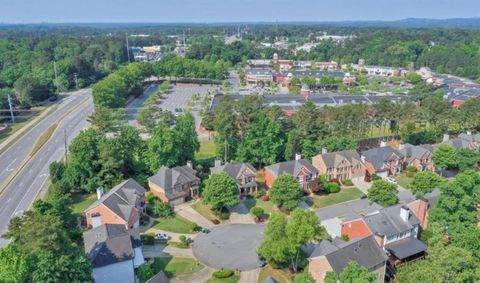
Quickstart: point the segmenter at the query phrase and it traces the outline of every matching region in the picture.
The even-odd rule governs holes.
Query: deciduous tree
[[[270,197],[271,201],[279,207],[289,210],[295,209],[299,204],[303,195],[302,189],[297,179],[291,175],[285,174],[278,177],[274,182],[271,188],[268,193]]]
[[[232,207],[238,204],[239,201],[238,198],[239,191],[236,182],[226,173],[217,173],[215,174],[211,174],[209,178],[205,181],[205,185],[204,190],[202,194],[205,203],[212,205],[212,209],[217,211],[226,206]]]
[[[388,182],[384,180],[379,180],[374,182],[372,186],[368,191],[367,196],[370,202],[374,202],[381,205],[381,206],[386,207],[391,206],[398,203],[398,199],[397,195],[398,191],[397,186]]]

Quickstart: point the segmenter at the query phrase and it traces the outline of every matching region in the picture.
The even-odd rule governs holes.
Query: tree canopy
[[[398,190],[396,185],[388,182],[384,180],[378,180],[374,181],[372,187],[368,191],[367,196],[370,202],[374,202],[381,205],[381,206],[386,207],[391,206],[398,203],[398,195],[397,197]]]
[[[299,204],[303,195],[303,191],[297,179],[291,175],[285,174],[275,179],[273,184],[268,193],[270,197],[271,201],[279,207],[289,210],[295,209]]]
[[[235,181],[226,173],[222,172],[223,173],[211,174],[210,176],[205,182],[205,186],[202,195],[205,203],[212,205],[212,209],[217,211],[226,206],[233,207],[239,203],[238,197],[239,193],[237,185]]]

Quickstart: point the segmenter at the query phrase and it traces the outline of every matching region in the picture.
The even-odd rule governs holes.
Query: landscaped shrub
[[[250,213],[256,217],[259,218],[266,212],[263,211],[265,210],[260,207],[253,207],[250,209]]]
[[[141,234],[141,236],[140,236],[142,244],[147,245],[154,245],[155,238],[154,233],[147,233],[145,234]]]
[[[336,193],[340,191],[340,185],[334,182],[331,182],[326,185],[326,191],[329,193]]]
[[[138,267],[137,271],[137,275],[141,282],[144,282],[155,276],[155,270],[152,264],[150,263],[145,263]]]
[[[219,215],[218,215],[221,220],[228,220],[230,216],[230,213],[227,211],[223,211],[225,212],[220,212]]]
[[[201,230],[201,227],[199,226],[195,223],[191,222],[190,224],[189,222],[189,227],[191,231],[193,231],[197,232]]]
[[[265,201],[269,201],[270,199],[270,198],[266,193],[263,197],[262,195],[262,200]]]
[[[220,221],[217,219],[211,219],[211,222],[216,225],[220,224]]]
[[[147,192],[146,195],[146,200],[148,204],[153,205],[155,200],[157,200],[156,196],[151,192]]]
[[[264,194],[265,193],[261,190],[257,190],[259,191],[253,192],[250,194],[252,197],[257,199],[263,196]]]
[[[175,213],[172,208],[168,203],[162,202],[158,200],[155,200],[151,206],[150,212],[153,217],[170,218],[175,216]]]
[[[345,179],[347,180],[343,180],[342,183],[344,186],[352,186],[354,185],[352,181],[349,179]]]
[[[180,235],[179,238],[180,241],[182,242],[186,242],[186,236],[184,235]]]
[[[381,180],[382,178],[375,174],[372,174],[371,179],[373,181]]]
[[[413,173],[417,172],[417,167],[413,166],[407,166],[406,170],[409,172],[413,172]]]
[[[218,271],[215,271],[213,274],[213,276],[218,279],[228,278],[234,275],[234,271],[230,269],[222,269]]]

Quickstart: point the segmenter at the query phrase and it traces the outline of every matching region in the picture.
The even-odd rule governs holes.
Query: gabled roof
[[[140,238],[138,229],[135,229],[128,231],[123,224],[103,224],[87,231],[83,233],[85,251],[92,263],[93,267],[99,267],[127,260],[131,260],[134,256],[134,248],[141,246]]]
[[[456,139],[453,139],[443,142],[443,144],[447,144],[452,146],[453,147],[457,149],[462,149],[469,148],[470,144],[470,141],[464,139],[458,138],[454,138]]]
[[[246,170],[251,171],[254,176],[256,175],[256,169],[251,165],[247,163],[229,163],[219,166],[215,167],[211,167],[210,170],[211,173],[220,173],[224,172],[228,174],[229,176],[235,180],[237,180],[242,173]]]
[[[345,267],[347,266],[350,261],[356,261],[361,266],[366,267],[370,272],[385,264],[387,257],[385,253],[378,245],[373,236],[369,236],[361,239],[348,242],[338,241],[338,240],[331,242],[327,240],[322,241],[315,249],[310,258],[311,259],[322,256],[325,256],[333,270],[338,273],[342,272]]]
[[[283,174],[289,174],[295,176],[296,176],[300,173],[303,168],[305,168],[310,171],[313,175],[317,175],[318,174],[318,170],[306,160],[302,159],[298,159],[300,160],[295,160],[277,163],[272,165],[268,166],[265,167],[266,170],[269,170],[277,177]]]
[[[123,220],[128,221],[130,218],[132,211],[135,206],[138,199],[143,197],[143,196],[146,191],[144,188],[133,179],[130,178],[114,187],[91,205],[88,207],[86,211],[96,207],[101,204],[103,204],[107,207],[114,213],[123,219]]]
[[[382,236],[389,236],[398,234],[412,229],[415,225],[419,225],[420,223],[418,219],[414,214],[409,211],[408,221],[404,221],[400,216],[400,211],[402,207],[402,204],[398,204],[393,206],[392,206],[379,210],[378,213],[371,214],[364,217],[365,222],[369,227],[373,233]]]
[[[345,159],[349,161],[352,166],[357,166],[355,165],[361,164],[361,158],[359,154],[356,150],[344,150],[346,151],[341,151],[329,153],[327,153],[319,155],[323,160],[325,164],[328,168],[337,168],[341,161]]]
[[[176,186],[182,185],[199,179],[196,175],[196,171],[188,166],[179,166],[170,168],[163,166],[159,169],[158,173],[148,179],[151,182],[160,187],[164,189],[166,196],[170,198],[176,196],[173,189]]]
[[[370,149],[371,150],[364,151],[361,153],[365,158],[368,161],[372,164],[375,170],[380,170],[384,169],[384,165],[388,159],[389,158],[393,155],[397,155],[400,159],[405,157],[402,153],[395,149],[389,146],[383,146],[385,147],[381,147]]]
[[[433,153],[433,146],[428,144],[420,145],[415,146],[410,144],[405,144],[403,149],[399,151],[407,158],[407,162],[411,162],[416,159],[421,159],[428,155]]]

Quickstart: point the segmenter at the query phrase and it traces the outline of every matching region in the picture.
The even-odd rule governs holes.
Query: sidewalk
[[[212,275],[215,270],[207,266],[206,265],[203,269],[195,273],[191,274],[178,276],[171,279],[170,282],[175,283],[187,283],[185,282],[194,283],[203,283],[210,279]],[[251,282],[255,282],[257,281],[253,281]]]
[[[237,282],[240,283],[247,283],[258,282],[258,278],[260,273],[260,269],[258,268],[253,270],[247,271],[242,271],[240,274],[240,280]]]

